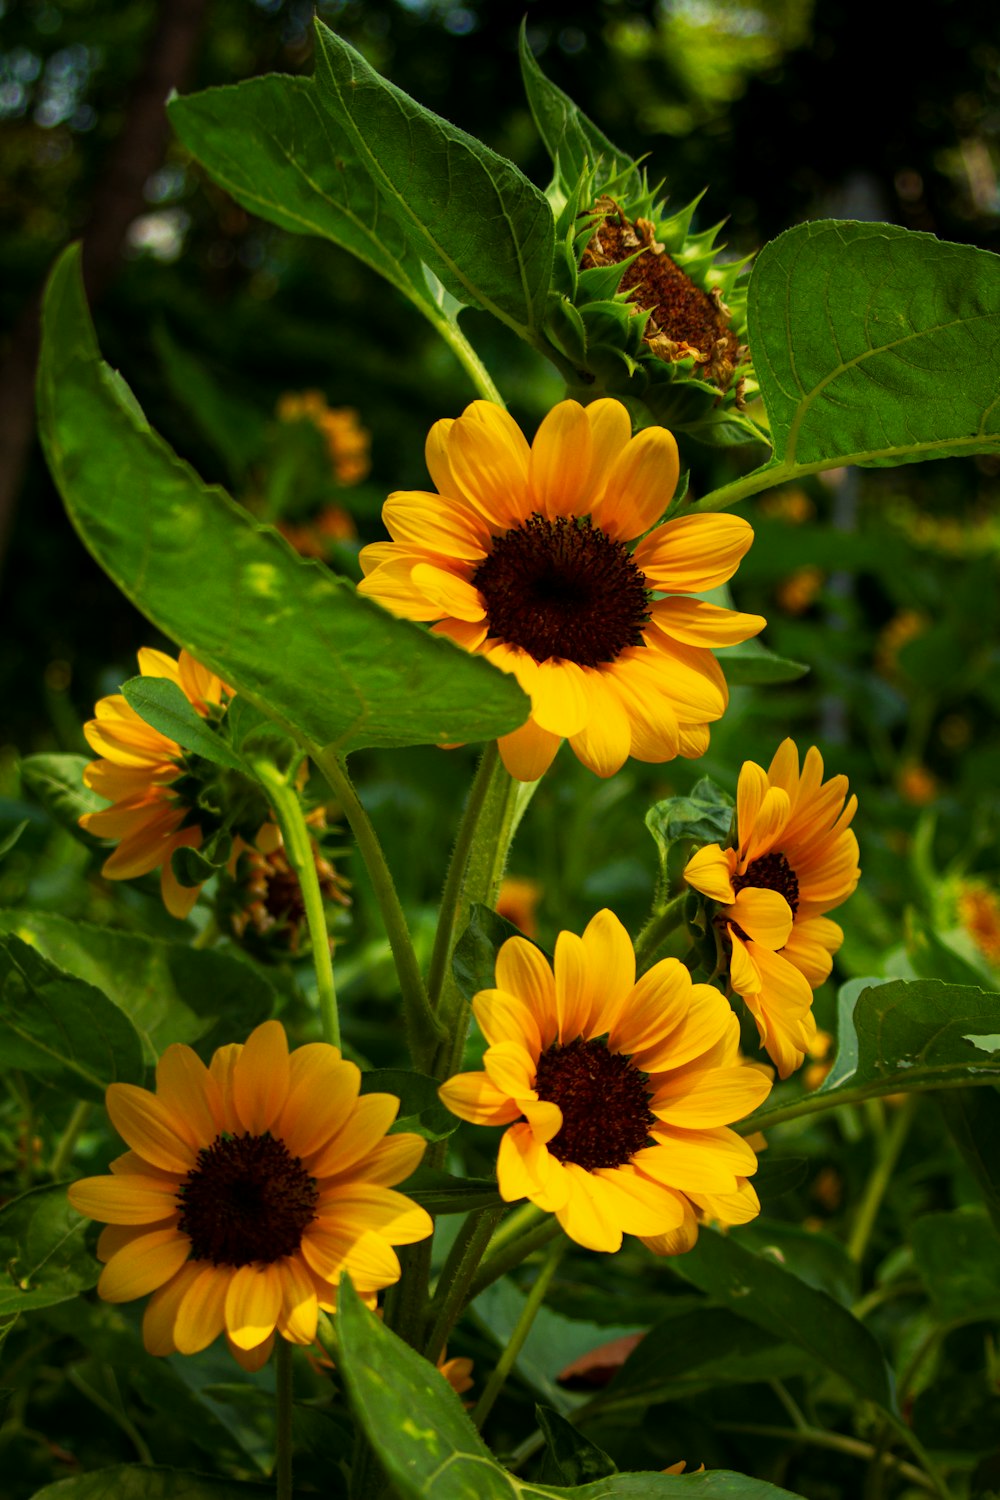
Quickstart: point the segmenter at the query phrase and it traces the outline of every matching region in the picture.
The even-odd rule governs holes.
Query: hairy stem
[[[496,1208],[469,1215],[455,1240],[438,1280],[438,1291],[428,1310],[428,1318],[433,1320],[424,1350],[426,1357],[434,1364],[441,1357],[452,1329],[466,1304],[469,1287],[488,1245],[502,1208]]]
[[[686,889],[669,901],[665,907],[650,918],[636,940],[635,948],[637,969],[641,973],[667,936],[682,924],[683,912],[689,893]]]
[[[466,871],[474,838],[499,762],[499,753],[495,741],[485,747],[471,787],[456,838],[446,878],[427,981],[428,1001],[435,1009],[440,998],[454,943],[458,921],[462,912]]]

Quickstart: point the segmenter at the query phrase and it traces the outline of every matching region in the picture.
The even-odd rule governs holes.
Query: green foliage
[[[884,224],[830,221],[802,224],[782,234],[759,253],[752,271],[748,302],[748,328],[754,368],[769,416],[775,464],[787,472],[805,472],[844,462],[876,467],[959,454],[995,452],[1000,446],[1000,426],[995,397],[1000,375],[1000,261],[995,255]]]
[[[732,1237],[706,1231],[700,1234],[696,1247],[675,1262],[679,1274],[741,1317],[761,1327],[769,1337],[776,1336],[805,1350],[885,1411],[894,1412],[896,1406],[890,1371],[873,1335],[844,1308],[825,1293],[810,1286],[766,1255],[755,1255]]]
[[[6,1318],[64,1302],[95,1285],[101,1269],[82,1243],[90,1222],[69,1205],[63,1184],[34,1188],[0,1207],[0,1261],[7,1272],[0,1286],[0,1317]]]
[[[986,1215],[978,1210],[961,1209],[954,1212],[925,1215],[914,1221],[911,1230],[914,1259],[940,1317],[945,1321],[994,1319],[1000,1316],[1000,1238]]]
[[[79,818],[86,813],[106,808],[106,801],[84,785],[81,777],[91,758],[80,755],[60,753],[42,753],[26,757],[20,764],[23,787],[40,802],[58,823],[91,847],[100,847],[101,841],[79,827]]]
[[[102,1101],[106,1087],[113,1082],[141,1083],[144,1073],[141,1041],[129,1018],[94,986],[59,968],[16,935],[0,936],[0,1034],[6,1064],[22,1068],[65,1090],[71,1097]]]
[[[494,987],[496,954],[510,937],[526,937],[521,929],[482,903],[474,903],[471,909],[469,922],[456,944],[452,962],[455,979],[464,997],[470,1001],[478,991]]]
[[[956,1145],[979,1186],[986,1207],[996,1228],[1000,1231],[1000,1157],[995,1146],[1000,1137],[1000,1096],[995,1088],[970,1089],[966,1087],[936,1091],[935,1102]]]
[[[208,725],[176,683],[166,679],[138,676],[125,681],[121,690],[127,702],[143,720],[188,750],[217,765],[251,774],[243,758],[230,748],[226,741]]]
[[[361,1093],[386,1093],[397,1096],[400,1101],[399,1113],[392,1129],[392,1133],[415,1132],[429,1141],[444,1140],[458,1128],[459,1120],[439,1101],[437,1081],[429,1076],[403,1069],[374,1069],[362,1074]]]
[[[742,646],[726,648],[718,653],[718,659],[730,686],[745,685],[764,686],[794,681],[803,677],[810,669],[808,665],[800,662],[788,660],[766,650],[752,641]]]
[[[343,752],[363,746],[480,739],[517,728],[526,714],[526,700],[513,680],[444,641],[390,616],[318,565],[301,562],[272,530],[257,526],[218,489],[204,486],[150,429],[123,382],[101,362],[83,297],[76,251],[61,260],[49,287],[39,388],[43,439],[71,518],[95,556],[152,621],[293,733]],[[118,476],[128,469],[127,486]]]
[[[216,1479],[206,1475],[157,1466],[133,1464],[116,1466],[58,1481],[37,1492],[32,1500],[255,1500],[271,1500],[274,1487],[244,1481]]]
[[[645,822],[657,845],[663,879],[669,879],[669,859],[673,845],[682,842],[700,846],[712,843],[727,845],[735,813],[733,798],[706,776],[696,783],[689,796],[669,798],[653,805],[646,813]]]
[[[414,101],[375,72],[356,50],[317,21],[317,99],[357,152],[391,217],[398,220],[416,255],[426,263],[455,298],[487,310],[524,337],[533,339],[541,323],[549,285],[554,230],[551,210],[545,198],[512,163]]]
[[[84,997],[100,991],[97,1014],[108,1014],[116,1028],[130,1024],[141,1040],[145,1061],[153,1064],[166,1046],[176,1042],[192,1045],[206,1058],[215,1047],[246,1033],[271,1013],[276,998],[269,981],[247,963],[220,951],[197,951],[189,945],[69,920],[56,914],[0,910],[0,930],[31,946],[31,953],[70,983],[76,980]]]

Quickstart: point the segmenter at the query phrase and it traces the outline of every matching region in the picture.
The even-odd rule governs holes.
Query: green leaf
[[[258,526],[218,488],[204,486],[122,397],[122,388],[99,358],[79,276],[79,250],[69,249],[59,261],[48,287],[39,386],[42,437],[49,463],[75,526],[97,560],[153,623],[298,737],[345,752],[362,746],[475,741],[510,732],[527,718],[529,701],[510,676],[411,623],[395,619],[317,563],[302,562],[273,529]]]
[[[0,1207],[0,1263],[5,1271],[0,1283],[0,1318],[65,1302],[96,1284],[101,1267],[84,1247],[84,1235],[91,1221],[70,1207],[63,1184],[35,1188]]]
[[[720,649],[716,654],[729,685],[769,685],[799,680],[811,670],[807,664],[781,657],[752,642],[743,645]]]
[[[101,847],[102,841],[80,829],[78,820],[83,814],[107,808],[107,801],[83,785],[82,775],[92,759],[85,756],[62,753],[42,753],[26,757],[19,763],[23,787],[41,803],[54,819],[82,842],[93,848]]]
[[[1000,1317],[1000,1237],[985,1213],[978,1209],[960,1209],[954,1212],[928,1214],[917,1219],[910,1225],[910,1237],[917,1266],[939,1315],[944,1321]]]
[[[564,92],[547,78],[534,57],[527,39],[526,23],[522,21],[519,40],[520,64],[525,91],[538,131],[557,169],[564,191],[571,190],[587,167],[594,171],[595,197],[605,184],[616,178],[615,191],[623,198],[641,195],[643,188],[640,171],[633,159],[613,145]]]
[[[993,1088],[939,1090],[934,1096],[935,1102],[955,1143],[981,1190],[985,1206],[996,1229],[1000,1232],[1000,1153],[997,1148],[1000,1137],[1000,1094]]]
[[[554,1473],[544,1477],[551,1477],[572,1485],[605,1478],[618,1472],[617,1467],[608,1454],[581,1433],[561,1414],[539,1403],[535,1408],[538,1425],[545,1437],[549,1464]]]
[[[353,1409],[378,1455],[379,1461],[402,1500],[533,1500],[537,1497],[571,1497],[575,1500],[790,1500],[789,1493],[759,1481],[721,1471],[683,1477],[646,1473],[614,1475],[591,1484],[566,1489],[528,1483],[502,1469],[477,1433],[457,1396],[437,1371],[363,1306],[346,1276],[338,1291],[337,1322],[343,1377]]]
[[[438,1081],[421,1073],[400,1069],[377,1069],[362,1073],[361,1093],[383,1092],[400,1098],[399,1114],[389,1133],[414,1132],[431,1141],[443,1140],[455,1132],[460,1122],[441,1102],[438,1095]]]
[[[483,1178],[462,1178],[430,1167],[420,1167],[398,1188],[433,1215],[440,1215],[480,1211],[487,1208],[499,1207],[502,1203],[495,1180]]]
[[[715,843],[725,846],[728,841],[734,815],[734,800],[720,787],[706,777],[698,781],[688,796],[668,798],[653,805],[646,813],[645,822],[657,845],[660,855],[661,875],[664,882],[669,882],[669,861],[671,847],[680,840],[689,841],[699,846]]]
[[[9,932],[29,943],[34,954],[99,991],[126,1016],[139,1035],[146,1062],[152,1064],[170,1043],[181,1042],[194,1046],[204,1055],[229,1041],[242,1040],[253,1027],[271,1015],[276,998],[269,982],[247,963],[222,952],[195,950],[185,943],[163,941],[138,934],[76,922],[52,913],[35,913],[18,910],[0,911],[0,933]]]
[[[176,683],[164,678],[136,676],[122,684],[121,691],[130,707],[148,724],[175,741],[183,748],[217,765],[252,774],[242,757],[228,745],[224,739],[208,725]]]
[[[896,1412],[891,1373],[873,1335],[849,1311],[825,1293],[809,1286],[769,1257],[753,1254],[733,1237],[703,1230],[693,1250],[671,1262],[677,1273],[741,1317],[761,1327],[769,1335],[801,1347],[886,1411]]]
[[[500,947],[511,937],[525,938],[524,932],[491,908],[477,902],[472,905],[468,924],[455,946],[452,962],[454,977],[465,1000],[471,1000],[479,990],[493,988],[495,981],[495,960]]]
[[[393,217],[399,220],[414,250],[455,297],[485,309],[526,338],[534,337],[543,325],[553,257],[554,227],[552,212],[543,194],[511,163],[468,134],[424,108],[380,76],[359,53],[317,20],[316,97],[348,138]]]
[[[69,1092],[71,1096],[103,1102],[106,1086],[115,1081],[142,1083],[144,1072],[141,1040],[128,1017],[97,988],[58,968],[18,937],[10,934],[0,937],[0,1048],[6,1065],[24,1069]]]
[[[994,254],[885,224],[827,220],[798,225],[764,247],[753,266],[748,295],[748,336],[754,368],[769,417],[776,466],[795,472],[814,471],[836,464],[891,465],[938,457],[996,451],[1000,444],[1000,259]]]
[[[854,980],[840,992],[848,1004],[852,989],[862,988],[849,1021],[841,1004],[838,1054],[830,1075],[809,1098],[816,1101],[847,1094],[854,1100],[912,1089],[932,1089],[960,1083],[988,1083],[1000,1077],[1000,994],[934,980],[892,981],[872,986],[872,981]],[[785,1105],[781,1101],[751,1116],[752,1128],[767,1128],[770,1115],[785,1114]],[[856,1055],[851,1037],[856,1037]]]
[[[137,1464],[115,1466],[57,1481],[36,1492],[31,1500],[256,1500],[273,1500],[274,1488],[272,1484],[259,1484],[229,1479],[223,1479],[154,1465]]]
[[[338,125],[325,106],[314,80],[278,75],[269,75],[171,100],[167,110],[182,142],[227,192],[248,210],[290,232],[321,236],[344,248],[388,280],[424,311],[433,303],[418,254],[411,247],[399,223],[380,196],[347,131]]]

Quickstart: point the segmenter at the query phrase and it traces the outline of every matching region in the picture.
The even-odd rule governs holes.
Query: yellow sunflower
[[[743,764],[738,783],[736,847],[723,850],[717,843],[703,847],[691,858],[683,874],[687,884],[721,905],[718,917],[728,955],[730,983],[754,1015],[762,1044],[784,1078],[800,1066],[817,1027],[812,1012],[812,993],[830,974],[833,956],[843,941],[842,929],[824,914],[842,903],[855,889],[860,875],[858,841],[849,826],[858,805],[855,795],[847,799],[848,779],[841,774],[823,782],[823,759],[815,746],[808,750],[800,774],[798,750],[791,739],[783,741],[766,772],[752,761]]]
[[[80,825],[98,837],[118,840],[118,846],[101,867],[108,879],[132,879],[162,866],[161,891],[167,910],[178,919],[188,916],[201,888],[180,886],[171,869],[171,856],[178,847],[200,847],[204,835],[201,826],[192,820],[192,806],[175,785],[187,774],[182,747],[140,718],[119,693],[98,701],[95,718],[83,727],[88,742],[101,758],[91,762],[84,772],[84,784],[114,804],[107,809],[82,815]],[[174,681],[203,718],[222,708],[234,692],[182,649],[178,661],[157,650],[145,648],[137,652],[141,675]]]
[[[360,1070],[327,1043],[307,1044],[289,1054],[284,1029],[276,1020],[257,1026],[246,1043],[218,1048],[207,1068],[189,1046],[169,1046],[157,1065],[157,1091],[113,1083],[105,1096],[109,1117],[131,1149],[111,1163],[111,1176],[85,1178],[68,1189],[73,1208],[106,1224],[97,1244],[103,1265],[98,1294],[109,1302],[125,1302],[153,1292],[143,1320],[144,1345],[151,1354],[196,1353],[225,1332],[230,1351],[244,1368],[257,1369],[270,1354],[276,1330],[290,1342],[309,1346],[316,1338],[318,1310],[332,1308],[340,1275],[345,1271],[370,1304],[377,1291],[398,1281],[400,1266],[392,1246],[421,1240],[433,1230],[429,1214],[390,1186],[408,1177],[422,1157],[425,1141],[412,1133],[386,1134],[398,1111],[399,1099],[387,1094],[359,1094]]]
[[[749,1221],[760,1208],[749,1178],[758,1165],[752,1148],[727,1126],[751,1112],[770,1092],[768,1071],[745,1062],[738,1052],[739,1024],[722,994],[712,986],[692,983],[688,970],[676,959],[663,959],[637,981],[632,943],[619,920],[606,909],[593,918],[582,935],[560,933],[552,967],[541,952],[524,938],[510,938],[497,953],[496,988],[477,993],[472,1008],[488,1044],[483,1071],[456,1075],[439,1089],[443,1103],[461,1118],[482,1125],[509,1125],[500,1143],[497,1170],[500,1195],[508,1202],[525,1197],[556,1216],[568,1236],[592,1250],[617,1251],[626,1232],[637,1236],[656,1254],[678,1254],[691,1248],[704,1218],[728,1224]]]
[[[428,437],[425,459],[437,492],[394,492],[383,507],[383,520],[393,540],[363,548],[361,590],[401,617],[422,621],[515,676],[533,704],[528,723],[498,741],[505,766],[519,780],[535,780],[549,767],[564,736],[582,762],[601,777],[613,774],[630,755],[648,763],[702,755],[708,744],[708,724],[720,718],[727,704],[727,686],[711,648],[742,642],[764,627],[763,617],[732,612],[690,597],[729,580],[753,538],[748,522],[728,514],[684,515],[654,528],[673,494],[679,470],[676,440],[663,428],[651,427],[633,437],[627,408],[613,399],[600,399],[585,408],[570,399],[550,410],[530,447],[514,420],[498,406],[477,400],[458,419],[437,421]]]

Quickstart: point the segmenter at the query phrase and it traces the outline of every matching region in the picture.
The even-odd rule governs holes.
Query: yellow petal
[[[283,1337],[296,1344],[307,1346],[315,1341],[317,1329],[319,1307],[317,1294],[310,1275],[296,1255],[283,1258],[276,1263],[281,1283],[282,1299],[278,1327]]]
[[[569,737],[578,733],[583,728],[591,714],[591,702],[588,675],[576,663],[554,659],[539,663],[530,691],[532,702],[532,718],[537,725],[555,735]]]
[[[186,919],[197,900],[202,887],[183,887],[175,877],[172,867],[172,855],[175,849],[182,847],[199,847],[202,840],[201,828],[194,827],[180,830],[170,842],[169,850],[165,851],[160,881],[161,895],[168,913],[180,921]]]
[[[763,984],[759,969],[743,940],[731,928],[727,928],[732,947],[730,958],[730,981],[733,989],[749,1003],[750,997],[759,993]]]
[[[394,1245],[414,1243],[423,1239],[433,1232],[433,1221],[425,1210],[403,1194],[386,1187],[366,1183],[352,1182],[324,1191],[317,1206],[317,1217],[321,1230],[333,1226],[358,1234],[374,1230]]]
[[[732,860],[718,844],[709,844],[696,851],[685,867],[683,877],[686,883],[712,900],[722,903],[732,903],[735,898],[732,882]]]
[[[682,1221],[682,1210],[676,1197],[659,1183],[638,1172],[630,1164],[611,1169],[597,1169],[591,1175],[591,1187],[607,1218],[619,1224],[623,1232],[638,1235],[656,1235],[677,1228]]]
[[[184,1175],[195,1165],[196,1152],[181,1135],[179,1125],[172,1111],[152,1093],[135,1085],[114,1083],[106,1091],[106,1109],[113,1125],[129,1146],[156,1167]]]
[[[588,1034],[598,1035],[611,1030],[629,999],[635,985],[636,969],[635,955],[631,939],[619,919],[609,909],[603,909],[590,920],[582,935],[586,963],[590,971],[590,980],[594,1003],[588,1022]]]
[[[652,620],[659,629],[676,640],[686,644],[713,649],[741,643],[758,634],[767,624],[765,617],[722,608],[702,601],[681,597],[672,597],[656,601],[649,607]]]
[[[686,1253],[696,1243],[698,1235],[698,1220],[693,1207],[686,1196],[679,1196],[679,1202],[683,1216],[682,1222],[678,1228],[661,1235],[653,1236],[641,1236],[643,1244],[654,1254],[660,1256],[668,1256]]]
[[[674,758],[679,750],[679,729],[677,716],[667,690],[666,681],[658,666],[644,663],[639,655],[624,653],[602,673],[602,680],[621,703],[630,722],[630,757],[646,763],[658,764]]]
[[[317,1151],[343,1127],[359,1097],[361,1074],[355,1063],[344,1060],[337,1049],[325,1043],[312,1043],[297,1048],[289,1055],[289,1091],[273,1132],[276,1138],[283,1140],[291,1153],[304,1158]]]
[[[622,1228],[613,1220],[613,1206],[608,1196],[595,1191],[589,1173],[573,1163],[566,1163],[565,1169],[569,1182],[569,1195],[565,1205],[556,1212],[562,1227],[569,1237],[586,1248],[599,1251],[614,1252],[620,1248],[622,1240]]]
[[[343,1267],[350,1275],[357,1291],[362,1294],[381,1290],[396,1283],[399,1279],[401,1271],[399,1260],[391,1246],[377,1233],[369,1232],[362,1235],[350,1248],[345,1258]]]
[[[499,738],[497,743],[502,761],[509,774],[515,779],[524,782],[532,782],[538,780],[550,766],[555,757],[561,743],[561,736],[545,730],[530,720],[519,729]]]
[[[523,1111],[534,1137],[541,1145],[545,1145],[556,1137],[564,1124],[562,1110],[555,1102],[541,1100],[524,1100]]]
[[[712,723],[723,715],[728,702],[728,689],[717,659],[707,649],[683,645],[654,631],[647,634],[646,659],[659,675],[662,689],[669,697],[680,725]],[[643,648],[628,648],[637,651]]]
[[[196,1150],[209,1145],[224,1128],[225,1120],[221,1090],[206,1066],[191,1048],[183,1044],[172,1044],[162,1053],[156,1068],[157,1096],[169,1112],[175,1128]]]
[[[508,1123],[519,1118],[522,1112],[521,1107],[484,1072],[469,1072],[453,1076],[439,1087],[439,1096],[446,1107],[460,1118],[479,1125],[496,1125]]]
[[[531,1008],[517,996],[500,989],[478,991],[473,1001],[473,1014],[489,1046],[496,1045],[503,1041],[514,1041],[524,1048],[536,1058],[543,1048],[537,1021]]]
[[[433,483],[442,496],[460,496],[461,490],[452,472],[448,452],[449,437],[454,424],[454,418],[445,418],[434,423],[425,442],[425,462]]]
[[[233,1077],[237,1061],[243,1050],[243,1044],[231,1043],[216,1049],[209,1065],[210,1072],[218,1083],[222,1097],[225,1116],[225,1129],[231,1133],[241,1132],[244,1128],[237,1116],[233,1099]]]
[[[513,937],[506,940],[498,952],[496,962],[496,980],[498,988],[521,999],[532,1012],[538,1029],[541,1047],[546,1049],[556,1037],[557,1027],[555,982],[551,966],[543,953],[532,943],[522,937]]]
[[[188,1261],[178,1272],[172,1280],[154,1292],[146,1306],[142,1326],[144,1346],[149,1354],[162,1357],[177,1351],[174,1340],[174,1326],[178,1307],[187,1291],[203,1270],[201,1262]]]
[[[643,540],[635,552],[635,561],[652,587],[675,593],[702,593],[731,579],[753,539],[752,527],[743,518],[719,513],[689,515],[669,521]]]
[[[739,1171],[735,1163],[735,1153],[724,1148],[716,1150],[715,1133],[710,1131],[684,1131],[677,1127],[657,1128],[654,1137],[659,1144],[636,1153],[634,1165],[649,1176],[682,1192],[734,1192]],[[752,1172],[756,1166],[756,1159],[748,1147],[745,1154]]]
[[[416,492],[395,492],[388,497],[382,511],[383,521],[394,541],[427,549],[445,558],[455,558],[467,561],[482,561],[490,549],[491,538],[485,519],[470,505],[460,499]]]
[[[430,601],[411,579],[415,565],[412,556],[381,564],[357,584],[357,594],[373,599],[396,616],[414,621],[426,622],[438,620],[445,611],[435,602]]]
[[[498,1154],[497,1171],[499,1192],[507,1203],[526,1197],[545,1211],[551,1212],[564,1205],[569,1195],[570,1185],[565,1170],[551,1155],[543,1142],[539,1141],[528,1124],[520,1123],[512,1126],[502,1137]]]
[[[676,958],[667,958],[652,966],[636,983],[631,994],[609,1027],[609,1044],[612,1050],[632,1055],[660,1042],[680,1024],[690,1007],[692,984],[689,971]]]
[[[405,1181],[420,1163],[426,1151],[427,1141],[418,1135],[408,1132],[400,1132],[385,1138],[376,1144],[361,1163],[357,1164],[353,1170],[356,1180],[389,1185]]]
[[[668,1031],[664,1026],[661,1040],[647,1040],[646,1045],[633,1051],[633,1060],[636,1066],[648,1074],[672,1072],[706,1056],[726,1035],[732,1019],[732,1012],[723,995],[711,985],[692,985],[684,1012],[677,1024]]]
[[[173,1338],[177,1351],[183,1354],[194,1354],[209,1346],[225,1328],[225,1306],[229,1285],[234,1273],[232,1267],[210,1265],[199,1261],[200,1273],[186,1289],[178,1305],[174,1319]]]
[[[274,1347],[275,1336],[273,1332],[258,1345],[250,1349],[244,1349],[238,1346],[227,1335],[226,1341],[229,1351],[243,1370],[249,1373],[255,1373],[264,1367]]]
[[[594,523],[617,540],[629,540],[642,534],[662,516],[672,498],[679,475],[679,460],[675,438],[665,428],[654,426],[645,429],[632,438],[621,452],[609,476],[605,493],[593,510]],[[637,555],[637,565],[646,572]]]
[[[612,398],[602,398],[589,404],[585,409],[590,428],[592,444],[592,464],[582,493],[590,498],[588,507],[592,513],[605,491],[615,464],[632,437],[632,424],[628,411],[622,403]]]
[[[413,567],[410,575],[414,587],[437,608],[439,614],[460,620],[475,623],[483,620],[486,615],[485,600],[472,583],[448,570],[428,563],[419,563]]]
[[[675,1084],[670,1084],[660,1092],[651,1108],[656,1117],[666,1124],[678,1125],[687,1129],[698,1129],[733,1123],[751,1113],[770,1093],[771,1082],[761,1071],[745,1066],[697,1071]]]
[[[605,778],[615,774],[628,758],[632,741],[632,729],[629,716],[621,700],[606,683],[603,674],[595,670],[584,669],[587,680],[587,694],[590,705],[589,717],[583,729],[569,737],[574,754],[587,768],[600,777]]]
[[[346,1172],[358,1162],[362,1161],[385,1135],[398,1114],[399,1099],[388,1094],[372,1093],[360,1097],[356,1102],[349,1117],[337,1135],[327,1142],[307,1164],[310,1173],[318,1178],[338,1175]]]
[[[554,964],[559,1043],[564,1046],[582,1035],[589,1036],[589,1024],[596,999],[594,983],[588,960],[588,951],[580,937],[568,931],[559,932],[555,947]]]
[[[126,1302],[150,1293],[170,1280],[187,1260],[190,1252],[190,1240],[174,1227],[155,1230],[131,1242],[109,1258],[98,1282],[98,1294],[103,1300],[116,1303]]]
[[[737,789],[737,825],[740,842],[739,849],[742,858],[745,854],[754,830],[757,814],[770,785],[766,773],[755,762],[745,761],[742,766],[739,775]]]
[[[508,413],[494,403],[476,400],[453,424],[447,438],[448,460],[451,474],[460,491],[500,530],[507,530],[530,514],[527,485],[530,450],[522,433]]]
[[[71,1185],[67,1190],[69,1201],[76,1211],[100,1222],[127,1225],[152,1224],[180,1217],[177,1199],[178,1184],[167,1184],[158,1178],[130,1174],[125,1176],[100,1176],[83,1179]]]
[[[760,803],[752,829],[748,835],[740,823],[741,851],[741,863],[748,863],[772,851],[780,840],[790,813],[790,803],[787,793],[781,788],[768,787]]]
[[[775,890],[751,886],[746,886],[737,893],[734,902],[723,911],[727,919],[735,923],[755,942],[773,951],[783,947],[791,933],[793,922],[792,910],[784,896]]]
[[[255,1348],[274,1331],[281,1308],[281,1282],[276,1266],[253,1263],[238,1268],[233,1272],[226,1291],[224,1309],[226,1330],[235,1347],[249,1350]]]
[[[290,1071],[287,1038],[283,1025],[275,1020],[269,1020],[256,1027],[249,1037],[233,1069],[233,1100],[245,1130],[254,1135],[262,1135],[272,1129],[284,1106],[290,1085]]]
[[[529,464],[529,488],[533,508],[548,518],[581,515],[590,510],[589,498],[586,487],[592,464],[591,426],[583,407],[575,400],[565,400],[552,407],[540,425],[532,445]]]
[[[509,1097],[516,1100],[535,1099],[534,1086],[536,1061],[521,1043],[508,1040],[489,1047],[483,1057],[484,1067],[493,1083]]]

